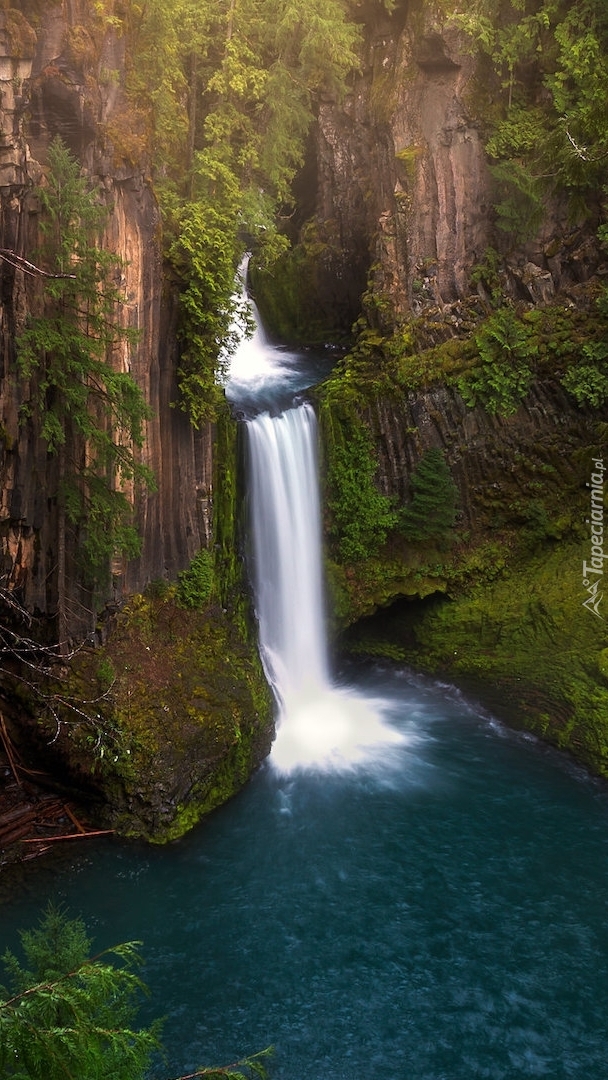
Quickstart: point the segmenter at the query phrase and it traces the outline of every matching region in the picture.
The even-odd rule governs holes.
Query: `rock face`
[[[141,556],[128,562],[115,557],[107,593],[92,598],[77,567],[77,537],[66,537],[66,632],[73,643],[95,644],[77,651],[70,664],[54,663],[45,671],[0,687],[5,734],[28,764],[77,797],[95,801],[91,816],[125,834],[163,842],[180,835],[237,790],[267,754],[272,734],[271,702],[251,630],[221,607],[185,612],[167,587],[211,539],[212,489],[218,432],[208,425],[196,431],[176,404],[178,393],[177,299],[162,263],[160,214],[143,164],[123,148],[116,134],[129,129],[129,112],[123,88],[125,43],[87,0],[25,0],[31,23],[15,8],[0,11],[0,539],[2,547],[0,594],[9,608],[14,597],[35,621],[35,639],[55,643],[58,605],[58,460],[19,414],[29,389],[16,367],[15,340],[30,314],[37,314],[42,284],[35,267],[41,215],[37,193],[52,138],[61,136],[109,211],[101,245],[120,259],[121,324],[139,333],[134,345],[122,340],[112,356],[118,370],[132,373],[152,413],[139,454],[155,476],[156,490],[127,492],[142,541]],[[225,519],[216,537],[222,559],[233,539],[235,484],[227,447],[222,464],[221,502]],[[153,603],[140,595],[152,581],[164,623],[152,626]],[[236,443],[236,427],[223,417],[227,446]],[[57,699],[81,703],[63,716]],[[135,604],[130,623],[123,601]],[[228,573],[225,588],[239,585]]]
[[[327,305],[331,304],[346,328],[360,313],[359,297],[367,289],[366,312],[370,321],[384,331],[403,318],[433,306],[442,309],[467,297],[471,293],[470,274],[491,246],[503,256],[509,269],[504,288],[516,298],[536,303],[546,302],[567,284],[584,281],[596,270],[600,258],[595,241],[593,207],[588,225],[579,231],[569,222],[565,206],[556,202],[548,208],[547,223],[530,243],[513,248],[513,238],[496,228],[492,179],[483,145],[484,114],[493,91],[491,72],[481,71],[466,36],[453,25],[438,20],[426,4],[423,12],[411,8],[404,17],[401,7],[390,17],[377,11],[366,27],[366,64],[344,103],[325,103],[320,107],[316,149],[319,196],[313,222],[323,247],[324,272],[320,293]]]
[[[24,391],[15,372],[14,337],[34,304],[38,281],[11,260],[9,252],[33,261],[39,236],[39,212],[35,191],[50,139],[59,134],[102,194],[110,211],[104,244],[122,260],[124,298],[121,321],[141,334],[136,346],[123,351],[118,362],[133,374],[152,410],[141,458],[155,473],[157,490],[136,498],[136,522],[144,542],[141,557],[126,564],[115,562],[109,602],[142,588],[153,579],[173,578],[210,539],[213,431],[208,427],[195,432],[185,415],[171,406],[177,400],[175,304],[162,274],[159,210],[141,164],[134,164],[113,152],[103,133],[123,109],[124,42],[109,28],[87,31],[87,4],[50,5],[39,17],[36,30],[14,9],[0,13],[0,128],[0,247],[4,254],[0,267],[0,430],[2,434],[0,468],[0,533],[2,540],[4,582],[30,611],[49,616],[54,612],[53,571],[56,562],[55,505],[48,493],[56,490],[55,460],[47,455],[44,444],[31,438],[18,419]],[[72,597],[72,630],[83,635],[95,625],[94,613],[82,615],[82,590],[75,580]]]
[[[605,340],[605,324],[594,323],[595,300],[607,269],[595,237],[599,216],[590,199],[588,223],[577,229],[557,196],[546,207],[545,221],[531,241],[518,242],[498,229],[493,175],[483,146],[496,76],[482,69],[462,33],[427,5],[400,6],[391,17],[366,4],[366,63],[344,103],[325,102],[320,109],[316,153],[319,189],[312,230],[320,242],[329,307],[354,321],[364,311],[356,346],[319,393],[327,487],[328,567],[338,628],[352,649],[393,658],[443,676],[474,693],[500,715],[566,749],[598,773],[608,775],[608,682],[597,611],[590,612],[581,572],[589,545],[588,478],[607,438],[600,409],[577,405],[561,383],[585,354],[586,342]],[[467,374],[485,364],[477,337],[480,326],[492,323],[495,299],[475,269],[489,260],[497,252],[494,286],[530,331],[530,383],[511,410],[474,405],[466,389]],[[368,553],[357,558],[340,541],[335,517],[353,497],[343,475],[358,468],[354,455],[344,463],[349,444],[365,445],[367,438],[375,483],[394,512],[394,525],[368,542]],[[441,450],[457,492],[457,517],[452,537],[407,534],[407,509],[413,504],[413,474],[428,450]],[[349,305],[355,279],[362,296],[361,306]],[[366,523],[365,495],[353,517]],[[502,342],[499,360],[514,359]],[[364,430],[363,443],[351,437]]]
[[[476,543],[483,536],[507,524],[522,525],[532,503],[539,500],[553,506],[568,502],[569,494],[580,485],[580,467],[577,462],[577,450],[593,442],[595,423],[591,412],[584,413],[575,407],[558,384],[545,381],[534,385],[517,412],[510,416],[491,415],[482,408],[469,409],[454,386],[434,386],[423,392],[405,394],[400,401],[377,399],[366,410],[366,422],[373,431],[379,464],[378,478],[382,489],[403,504],[409,499],[411,477],[422,455],[434,446],[443,451],[457,488],[460,527],[473,533]]]

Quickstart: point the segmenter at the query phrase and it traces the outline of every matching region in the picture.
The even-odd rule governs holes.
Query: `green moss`
[[[8,55],[14,58],[31,58],[35,55],[37,36],[32,26],[20,11],[9,7],[4,16],[4,29],[7,37]]]
[[[423,150],[422,146],[410,145],[396,152],[395,157],[398,166],[398,170],[404,180],[411,181],[415,179],[417,163],[421,157]]]
[[[162,842],[174,839],[237,791],[268,752],[272,734],[272,705],[253,636],[239,632],[238,620],[217,606],[184,610],[171,594],[161,597],[135,596],[118,618],[117,625],[106,647],[81,654],[71,675],[72,689],[82,694],[95,677],[114,675],[98,702],[98,730],[106,735],[96,743],[87,724],[73,725],[63,732],[61,749],[71,768],[90,773],[90,781],[106,799],[105,821],[123,835]]]
[[[374,310],[383,298],[372,292],[364,302],[374,307],[370,326],[363,318],[356,326],[357,337],[354,345],[322,391],[322,397],[338,399],[345,393],[365,398],[381,390],[386,394],[427,388],[442,383],[464,387],[469,405],[477,398],[495,411],[501,411],[505,402],[508,409],[523,396],[535,377],[549,376],[564,381],[567,388],[585,384],[586,368],[599,351],[604,355],[608,333],[608,305],[602,305],[603,291],[594,281],[581,288],[576,307],[560,303],[528,311],[505,306],[491,311],[474,296],[458,307],[458,326],[434,309],[418,317],[412,317],[386,328],[386,313]],[[475,267],[471,283],[482,282],[497,304],[498,267],[490,252],[484,265]],[[523,368],[518,377],[512,376],[513,360]],[[586,404],[591,398],[583,395],[579,404]],[[507,364],[503,362],[507,350],[511,353]]]
[[[449,599],[437,599],[378,617],[352,635],[351,645],[360,650],[396,655],[429,673],[440,674],[474,693],[511,724],[534,732],[577,757],[600,775],[608,776],[608,649],[600,649],[604,624],[581,605],[586,596],[581,581],[581,568],[586,552],[586,542],[555,545],[525,562],[506,567],[493,583],[480,583]]]
[[[397,99],[397,88],[398,84],[393,72],[382,70],[373,79],[370,91],[370,110],[376,122],[389,124],[396,105]]]

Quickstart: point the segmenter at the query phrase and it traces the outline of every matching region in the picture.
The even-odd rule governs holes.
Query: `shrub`
[[[188,570],[180,572],[178,578],[177,601],[183,607],[192,609],[201,608],[208,602],[212,594],[214,585],[214,575],[213,554],[207,549],[201,549],[194,557]]]
[[[508,415],[514,412],[528,391],[533,378],[533,370],[530,362],[538,351],[538,345],[532,344],[530,333],[510,308],[502,308],[490,317],[474,337],[482,365],[458,380],[458,388],[468,406],[473,407],[479,402],[492,414]]]
[[[338,542],[340,556],[346,561],[357,561],[369,558],[385,543],[388,531],[397,525],[398,514],[390,498],[380,492],[375,483],[377,463],[374,457],[370,433],[365,427],[359,426],[349,429],[347,441],[341,445],[334,445],[328,471],[328,483],[329,489],[328,504],[332,517],[330,533]]]

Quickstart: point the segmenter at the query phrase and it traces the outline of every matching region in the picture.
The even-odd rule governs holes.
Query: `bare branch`
[[[51,273],[44,270],[8,249],[0,248],[0,258],[15,268],[20,270],[32,276],[38,275],[53,279],[65,279],[76,280],[76,274],[58,273]]]
[[[587,147],[582,147],[577,144],[567,127],[567,121],[566,117],[561,117],[562,122],[566,125],[565,128],[566,135],[577,156],[587,163],[596,163],[608,157],[608,152],[605,152],[596,156],[591,156]]]

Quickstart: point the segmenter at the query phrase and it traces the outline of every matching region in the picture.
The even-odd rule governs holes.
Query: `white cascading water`
[[[257,329],[253,337],[242,340],[232,359],[225,393],[237,408],[245,403],[251,414],[254,398],[258,412],[247,420],[248,498],[253,550],[253,578],[261,657],[278,705],[277,732],[270,759],[281,772],[310,767],[332,769],[350,767],[375,757],[380,749],[403,738],[383,721],[375,703],[333,683],[329,669],[322,567],[322,550],[317,468],[317,426],[313,407],[307,402],[268,412],[268,404],[287,391],[292,394],[308,384],[295,357],[271,345],[264,336],[252,304]]]
[[[315,447],[316,443],[316,419],[311,404],[304,404],[276,416],[265,412],[250,420],[247,427],[250,513],[255,551],[254,572],[261,652],[278,698],[282,703],[328,683],[329,678],[325,632],[325,620],[320,558],[320,528]]]

